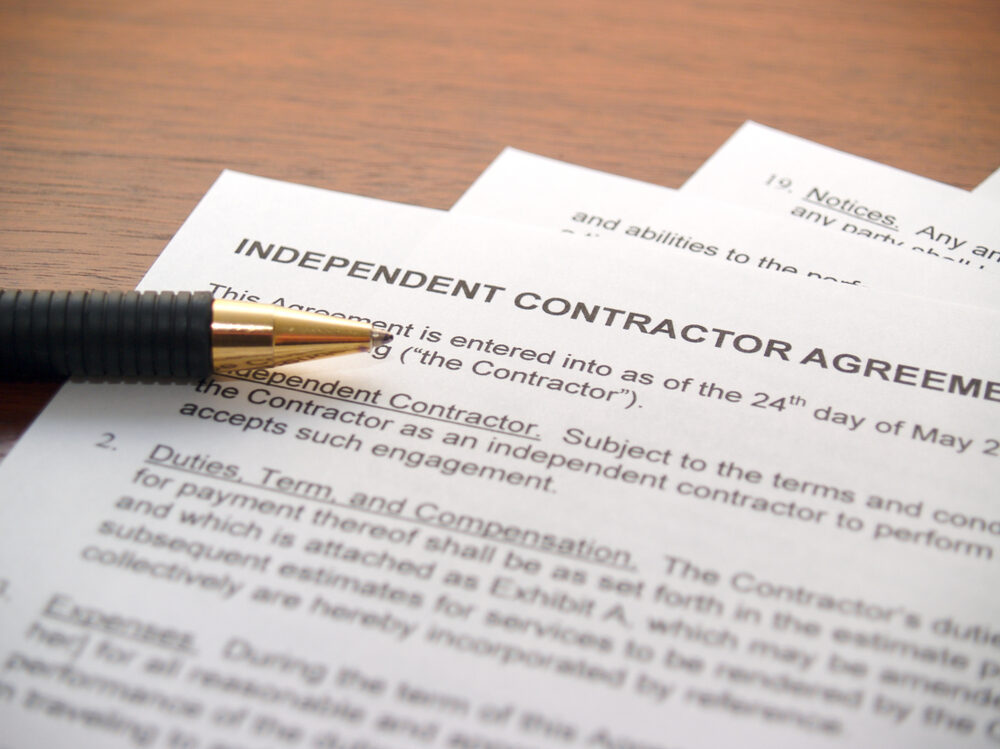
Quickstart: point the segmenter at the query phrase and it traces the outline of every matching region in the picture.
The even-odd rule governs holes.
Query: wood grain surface
[[[959,187],[973,187],[1000,164],[1000,3],[995,0],[876,0],[818,3],[790,0],[302,0],[284,3],[250,0],[0,1],[0,285],[47,288],[132,288],[223,168],[403,202],[446,209],[505,145],[676,188],[747,118]],[[51,385],[27,384],[0,389],[0,455],[4,455],[55,390]]]

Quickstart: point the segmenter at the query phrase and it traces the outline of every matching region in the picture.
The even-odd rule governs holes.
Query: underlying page
[[[997,313],[844,287],[759,281],[671,253],[614,255],[601,242],[450,216],[416,228],[392,205],[369,204],[370,226],[342,215],[339,197],[228,176],[201,203],[144,280],[145,288],[212,287],[380,321],[398,336],[374,354],[184,383],[67,384],[0,468],[3,672],[0,678],[0,722],[7,747],[408,747],[685,749],[739,745],[779,747],[990,746],[1000,733],[1000,602],[996,599],[998,437]],[[422,242],[381,243],[390,222]]]
[[[900,247],[917,255],[947,260],[973,273],[1000,270],[1000,220],[992,203],[960,189],[833,149],[748,121],[682,186],[683,191],[771,212],[794,222],[838,237],[862,239],[869,248],[889,251]]]
[[[614,252],[662,252],[686,254],[707,263],[733,268],[749,274],[748,280],[755,280],[762,274],[815,281],[819,283],[869,287],[994,308],[1000,307],[1000,277],[985,273],[970,274],[954,267],[954,262],[929,263],[902,248],[892,253],[873,253],[869,247],[832,235],[820,234],[779,217],[562,162],[508,148],[503,151],[452,208],[452,212],[556,228],[565,232],[616,240]]]
[[[971,191],[978,197],[993,199],[1000,198],[1000,168],[994,172],[975,188]]]

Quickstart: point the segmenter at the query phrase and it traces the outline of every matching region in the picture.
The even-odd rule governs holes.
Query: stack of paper
[[[218,298],[257,301],[378,322],[396,335],[373,356],[241,372],[193,383],[67,383],[0,468],[1,722],[4,747],[244,747],[506,749],[693,749],[707,747],[972,747],[1000,743],[1000,509],[997,505],[1000,470],[1000,221],[987,193],[970,194],[747,123],[678,192],[506,149],[448,214],[227,172],[208,192],[141,283],[144,289],[211,289]]]

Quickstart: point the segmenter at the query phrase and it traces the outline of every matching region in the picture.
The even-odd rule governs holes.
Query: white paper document
[[[702,262],[744,272],[751,283],[763,274],[788,278],[801,278],[824,284],[859,286],[916,294],[920,296],[994,308],[1000,307],[1000,277],[985,273],[969,274],[949,263],[927,264],[922,258],[906,252],[872,253],[870,248],[835,235],[819,233],[779,217],[729,204],[507,148],[501,153],[452,208],[452,212],[555,228],[564,232],[616,240],[613,252],[622,253],[623,261],[633,252],[662,252],[687,255]]]
[[[748,121],[682,186],[681,191],[779,214],[790,221],[843,238],[859,240],[872,249],[898,256],[899,251],[950,263],[974,273],[1000,271],[1000,223],[994,203],[960,189],[839,151]]]
[[[1000,198],[1000,169],[998,169],[975,188],[971,191],[979,197],[995,200]]]
[[[144,288],[197,288],[379,321],[397,336],[373,354],[180,383],[68,383],[0,467],[0,722],[3,746],[391,749],[691,749],[723,747],[992,747],[1000,737],[1000,601],[997,597],[1000,357],[994,344],[998,313],[832,284],[792,284],[764,274],[751,285],[740,272],[673,253],[618,254],[582,237],[434,213],[226,173],[199,205],[143,281]]]

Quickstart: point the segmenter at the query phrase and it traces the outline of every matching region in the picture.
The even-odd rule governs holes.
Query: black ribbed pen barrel
[[[210,292],[116,292],[82,291],[77,292],[0,290],[0,378],[9,380],[66,378],[72,376],[103,378],[116,377],[197,378],[212,372],[212,296]]]

